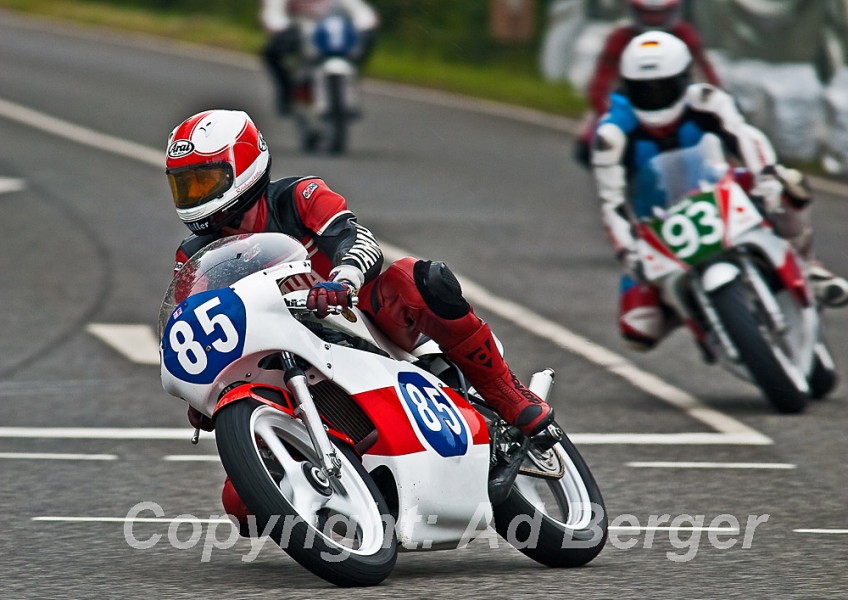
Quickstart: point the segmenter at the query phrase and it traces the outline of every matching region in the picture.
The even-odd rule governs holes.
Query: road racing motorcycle
[[[464,377],[431,340],[408,353],[391,343],[355,306],[320,320],[306,308],[306,294],[315,279],[306,249],[295,239],[277,232],[233,236],[212,243],[190,259],[176,275],[165,296],[160,312],[161,376],[164,389],[213,420],[218,453],[233,486],[257,520],[257,531],[270,530],[270,536],[302,566],[328,581],[341,586],[376,585],[391,573],[398,551],[459,548],[493,528],[528,557],[551,567],[577,567],[589,562],[603,549],[607,536],[607,522],[602,495],[586,463],[557,424],[529,439],[500,419],[465,383]],[[545,399],[553,382],[552,370],[543,370],[530,379],[530,388]]]
[[[637,214],[649,214],[637,220],[637,247],[644,279],[658,287],[663,303],[691,328],[708,362],[719,362],[736,375],[754,383],[778,411],[785,413],[802,412],[809,397],[822,398],[834,388],[837,380],[834,362],[823,338],[820,312],[801,260],[788,241],[777,236],[756,203],[737,181],[742,172],[729,168],[717,137],[707,134],[697,146],[660,153],[635,176],[633,203]]]
[[[333,13],[313,23],[304,21],[300,25],[301,53],[291,58],[294,62],[290,67],[293,74],[293,111],[302,150],[306,152],[325,152],[333,154],[343,154],[347,148],[351,122],[359,116],[358,70],[356,60],[362,43],[361,36],[348,16],[340,13]]]

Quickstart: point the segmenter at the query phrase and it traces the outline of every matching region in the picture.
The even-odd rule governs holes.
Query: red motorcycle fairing
[[[778,267],[777,272],[786,289],[790,291],[796,299],[800,306],[805,307],[810,306],[812,300],[809,288],[804,277],[797,254],[791,249],[787,249],[783,264]]]
[[[354,400],[376,426],[378,433],[377,441],[364,453],[382,456],[400,456],[427,450],[419,439],[398,395],[397,388],[387,387],[355,395]],[[445,387],[440,390],[448,395],[469,427],[472,445],[489,444],[489,434],[487,425],[481,414],[474,409],[466,400],[452,389]]]
[[[288,391],[282,388],[265,384],[257,384],[245,383],[230,390],[220,398],[213,412],[213,418],[224,407],[232,403],[248,399],[252,399],[276,409],[298,419],[294,413],[294,404],[291,399]],[[356,445],[354,440],[347,435],[334,429],[330,423],[322,417],[322,420],[327,428],[328,434],[354,449]],[[267,396],[279,396],[279,400],[285,403],[276,402]],[[260,390],[265,392],[263,395]]]

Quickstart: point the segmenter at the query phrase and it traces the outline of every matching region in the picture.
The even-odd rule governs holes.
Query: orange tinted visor
[[[176,208],[189,208],[221,196],[229,189],[233,182],[233,175],[231,166],[227,162],[207,165],[177,168],[167,170],[166,173]]]

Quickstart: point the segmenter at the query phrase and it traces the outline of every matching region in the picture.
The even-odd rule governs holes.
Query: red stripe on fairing
[[[661,254],[672,260],[686,270],[690,269],[689,265],[683,262],[669,250],[651,227],[645,224],[640,224],[639,229],[641,237],[655,250]]]
[[[408,418],[394,387],[389,387],[361,393],[354,396],[355,401],[375,425],[378,431],[378,437],[376,443],[365,453],[383,456],[396,456],[421,452],[425,450]]]
[[[730,244],[729,231],[730,208],[731,186],[734,181],[732,175],[728,174],[720,183],[716,190],[720,216],[724,226],[723,242],[723,246],[727,248]]]
[[[791,291],[801,306],[806,307],[810,305],[811,299],[807,285],[797,258],[793,251],[790,248],[786,253],[783,264],[778,269],[778,274],[785,287]]]
[[[378,431],[377,442],[364,453],[385,456],[397,456],[425,451],[394,387],[389,387],[370,391],[355,395],[354,399],[375,425]],[[456,406],[469,426],[472,445],[489,444],[489,433],[484,419],[466,400],[450,388],[441,388],[442,392],[449,396]]]

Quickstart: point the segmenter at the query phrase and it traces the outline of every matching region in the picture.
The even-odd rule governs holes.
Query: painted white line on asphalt
[[[219,455],[167,455],[163,457],[163,461],[180,462],[219,462],[220,460]]]
[[[0,438],[62,439],[102,439],[125,440],[187,440],[191,438],[193,430],[188,427],[180,428],[89,428],[78,427],[74,428],[50,427],[0,427]],[[205,433],[200,436],[200,440],[213,439],[214,435]]]
[[[21,191],[26,188],[24,180],[19,179],[0,177],[0,194]]]
[[[725,526],[634,526],[608,526],[609,531],[634,533],[641,532],[654,531],[683,532],[715,532],[732,534],[736,534],[740,533],[739,527]]]
[[[110,454],[71,454],[49,453],[24,453],[0,452],[0,459],[42,460],[62,460],[85,461],[106,461],[117,460],[118,456]]]
[[[94,427],[90,428],[78,427],[73,428],[51,427],[0,427],[0,438],[55,439],[103,439],[126,440],[189,440],[193,432],[189,427],[179,428],[120,428]],[[573,443],[580,445],[764,445],[763,437],[758,435],[707,433],[677,433],[667,434],[575,433],[567,435]],[[214,432],[202,432],[199,440],[214,440]]]
[[[569,440],[578,445],[771,445],[772,441],[759,433],[749,434],[700,433],[677,433],[665,434],[639,433],[635,434],[621,433],[603,434],[578,433],[568,434]]]
[[[623,357],[541,316],[514,302],[499,297],[463,277],[461,281],[467,297],[471,303],[488,310],[543,339],[548,340],[566,350],[579,355],[621,377],[639,389],[682,410],[691,417],[713,428],[720,433],[759,437],[762,444],[771,444],[770,439],[737,420],[708,407],[686,392],[641,369]],[[161,168],[164,163],[163,153],[89,130],[0,99],[0,115],[99,149],[135,159]],[[401,249],[385,243],[380,243],[388,260],[392,260],[411,254]]]
[[[0,116],[58,137],[77,143],[148,164],[163,169],[164,165],[164,150],[160,151],[154,150],[145,146],[94,131],[59,119],[6,100],[0,99]]]
[[[848,534],[848,529],[817,529],[794,529],[793,532],[798,533],[821,534],[832,534],[841,535]]]
[[[134,518],[118,517],[89,517],[57,516],[39,516],[30,518],[32,521],[51,522],[93,522],[116,523],[181,523],[218,524],[226,523],[233,524],[229,519],[202,519],[194,517],[175,517],[177,518],[155,517],[144,518],[138,517]]]
[[[92,323],[87,326],[87,330],[117,351],[133,362],[138,364],[159,365],[159,343],[150,326],[146,325],[120,324],[104,324]]]
[[[678,462],[668,461],[640,462],[626,462],[627,466],[635,468],[672,468],[695,469],[764,469],[787,470],[796,469],[796,465],[787,463],[764,463],[742,462],[733,463],[721,462],[690,462],[682,461]]]

